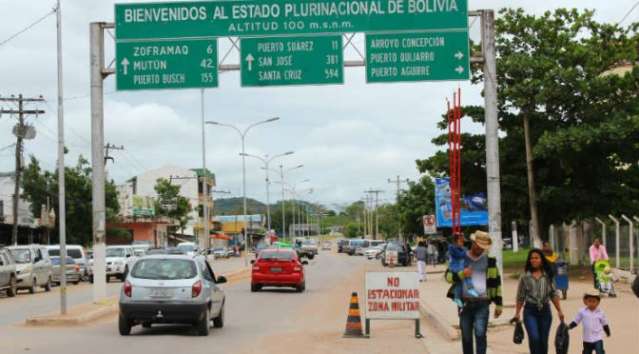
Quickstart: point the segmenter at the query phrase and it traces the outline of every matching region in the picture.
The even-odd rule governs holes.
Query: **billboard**
[[[132,195],[132,201],[131,216],[137,218],[151,218],[155,216],[155,203],[153,198],[149,197],[142,196],[136,195]]]
[[[487,199],[485,193],[477,193],[475,194],[462,196],[460,219],[462,226],[473,226],[488,225]],[[447,178],[435,178],[435,197],[436,219],[438,228],[448,228],[452,227],[452,223],[451,216],[452,212],[449,179]]]

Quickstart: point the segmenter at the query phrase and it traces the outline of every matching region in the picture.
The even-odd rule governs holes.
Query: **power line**
[[[639,5],[639,1],[637,1],[629,10],[624,16],[618,23],[618,25],[621,25],[630,15]]]
[[[0,47],[1,47],[12,40],[34,27],[56,12],[56,8],[55,7],[43,16],[32,23],[30,24],[26,27],[7,38],[1,41],[0,42]]]

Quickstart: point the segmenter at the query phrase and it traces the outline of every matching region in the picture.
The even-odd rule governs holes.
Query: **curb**
[[[27,318],[25,322],[26,326],[76,326],[86,324],[105,317],[117,314],[119,310],[117,302],[112,303],[95,305],[100,307],[75,316],[63,315],[54,315],[36,316]],[[109,300],[111,301],[115,301],[115,297]]]
[[[450,325],[446,319],[444,318],[433,309],[428,306],[429,305],[420,304],[420,313],[429,320],[429,321],[435,328],[438,331],[448,339],[452,341],[458,340],[461,337],[459,329],[456,328]]]

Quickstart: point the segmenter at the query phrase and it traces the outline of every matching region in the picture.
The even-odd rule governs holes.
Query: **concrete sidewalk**
[[[420,292],[423,315],[427,318],[429,325],[437,330],[438,340],[429,340],[428,335],[424,342],[430,353],[459,353],[461,349],[459,323],[456,306],[446,295],[449,286],[442,273],[432,275],[428,275],[426,282],[422,283]],[[613,336],[605,342],[607,352],[614,353],[627,353],[629,347],[639,347],[639,300],[631,292],[628,284],[617,283],[615,286],[618,294],[618,298],[603,298],[600,308],[607,313]],[[527,338],[521,346],[512,343],[513,327],[507,323],[514,315],[514,305],[518,280],[508,274],[503,278],[504,311],[501,317],[495,320],[492,315],[495,307],[491,306],[491,316],[488,334],[489,352],[494,353],[528,353]],[[568,322],[572,321],[579,309],[583,307],[582,296],[586,291],[592,290],[592,283],[588,281],[571,280],[567,300],[562,300],[562,308]],[[571,331],[571,341],[570,354],[581,354],[582,328]],[[550,344],[554,343],[554,333],[559,322],[553,308],[553,326],[551,330]],[[444,270],[443,266],[429,267],[428,272]]]

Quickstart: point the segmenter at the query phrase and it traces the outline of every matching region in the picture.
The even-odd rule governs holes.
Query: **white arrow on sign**
[[[255,59],[250,53],[249,53],[245,59],[247,61],[248,65],[248,70],[251,71],[252,71],[252,64]]]
[[[457,72],[459,73],[457,74],[462,74],[464,71],[465,70],[462,66],[458,66],[455,70]]]
[[[464,58],[464,54],[460,51],[459,51],[453,56],[457,59],[460,60]]]
[[[128,67],[130,64],[130,63],[126,57],[121,61],[121,65],[123,66],[123,75],[128,75]]]

